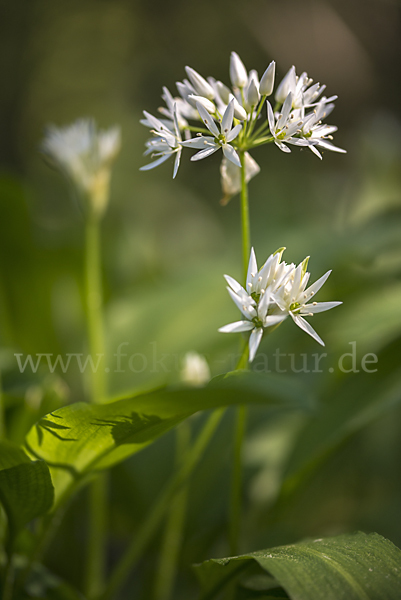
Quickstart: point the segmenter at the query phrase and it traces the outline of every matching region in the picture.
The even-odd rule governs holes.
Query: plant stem
[[[93,362],[94,367],[91,373],[92,378],[91,385],[91,398],[92,402],[98,403],[103,401],[105,397],[105,382],[104,369],[101,358],[104,358],[104,341],[102,311],[102,283],[100,249],[100,220],[95,216],[88,216],[86,226],[85,267],[85,292],[87,325],[89,348],[89,352]]]
[[[178,472],[172,478],[162,491],[140,528],[127,550],[113,572],[104,593],[101,596],[101,600],[109,600],[116,597],[117,593],[124,584],[129,574],[159,526],[173,498],[197,465],[204,451],[222,418],[226,409],[217,409],[211,413],[196,441],[186,455],[185,460]]]
[[[246,179],[245,164],[245,151],[240,151],[241,171],[241,213],[242,235],[242,248],[243,260],[244,278],[246,280],[250,249],[250,231],[249,214],[248,191]]]
[[[88,532],[87,558],[85,578],[86,597],[91,598],[98,596],[104,588],[106,555],[107,509],[107,498],[108,478],[106,474],[100,474],[89,486],[89,507]]]
[[[11,551],[10,552],[7,559],[7,563],[5,573],[4,582],[3,593],[2,600],[12,600],[13,598],[14,574],[13,555]]]
[[[234,449],[232,483],[231,483],[229,533],[230,554],[233,555],[237,554],[238,550],[242,505],[241,499],[242,491],[242,449],[245,431],[247,416],[247,408],[243,405],[236,408],[236,418],[234,436]],[[248,191],[246,179],[244,152],[240,152],[241,166],[241,205],[242,239],[244,279],[246,281],[250,248],[250,231],[249,214]],[[246,347],[239,363],[238,368],[247,368],[248,364],[248,348]]]
[[[0,439],[3,439],[5,436],[5,416],[4,399],[3,394],[2,383],[1,364],[0,367]]]
[[[159,564],[156,574],[154,593],[155,600],[171,600],[173,593],[179,555],[182,544],[187,506],[189,487],[187,482],[177,493],[171,504],[167,520]],[[176,429],[176,468],[179,469],[183,463],[186,454],[190,446],[191,430],[189,421],[183,421]]]
[[[101,403],[106,397],[105,373],[102,361],[104,357],[104,340],[102,310],[102,287],[100,237],[100,218],[90,213],[87,219],[86,226],[85,267],[85,295],[89,351],[94,366],[91,375],[91,400],[95,403]],[[89,598],[100,593],[103,588],[105,567],[106,529],[106,494],[107,484],[106,475],[99,475],[97,479],[90,484],[89,493],[89,528],[85,582],[85,588],[86,594]]]

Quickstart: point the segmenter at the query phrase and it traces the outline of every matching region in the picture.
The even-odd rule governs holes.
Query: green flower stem
[[[106,473],[99,475],[89,486],[89,507],[88,532],[87,559],[85,577],[85,584],[86,596],[89,598],[97,597],[104,589],[107,535],[107,500],[108,478]]]
[[[0,439],[6,438],[5,437],[5,413],[4,400],[2,384],[2,379],[1,366],[0,369]]]
[[[261,145],[266,145],[264,144],[272,143],[274,140],[275,139],[271,136],[267,136],[267,137],[256,139],[252,144],[252,148],[257,147]]]
[[[186,455],[183,464],[162,491],[155,503],[130,544],[126,552],[114,570],[107,585],[104,593],[100,596],[101,600],[110,600],[116,597],[117,593],[124,584],[128,576],[156,531],[169,507],[172,500],[195,468],[224,414],[226,409],[217,409],[211,413],[196,441]]]
[[[246,180],[245,163],[245,152],[240,150],[241,172],[241,212],[242,234],[242,251],[243,259],[244,279],[246,279],[250,250],[250,229],[249,214],[248,191]]]
[[[102,285],[100,241],[100,220],[96,215],[90,214],[87,219],[86,228],[85,263],[85,289],[86,309],[89,351],[94,365],[99,367],[91,372],[91,400],[95,403],[100,403],[105,399],[106,393],[104,362],[104,340],[102,310]],[[106,531],[106,475],[101,475],[91,483],[89,490],[89,525],[85,580],[85,590],[88,598],[98,595],[103,588],[105,567]]]
[[[156,573],[154,596],[154,600],[170,600],[173,596],[175,577],[176,577],[179,554],[182,544],[188,498],[189,486],[187,481],[177,493],[171,504],[167,518],[164,536],[162,543],[160,560]],[[191,429],[189,421],[183,421],[176,429],[176,468],[179,469],[183,463],[186,454],[190,446],[191,433]]]
[[[250,136],[251,135],[256,123],[261,111],[266,99],[266,96],[264,95],[261,100],[259,104],[255,115],[251,122],[248,132],[248,136]]]
[[[230,516],[229,523],[229,533],[230,555],[237,555],[239,539],[242,505],[241,499],[242,493],[242,450],[247,417],[247,410],[246,406],[239,406],[236,410],[236,419],[234,435],[234,447],[233,468],[229,512]],[[241,210],[244,281],[246,280],[250,250],[250,231],[249,214],[248,191],[246,179],[244,151],[240,153],[241,166]],[[244,351],[237,367],[246,369],[248,366],[248,345],[246,345]]]
[[[94,365],[96,366],[99,359],[99,368],[95,369],[91,372],[91,398],[92,402],[97,403],[102,402],[105,398],[105,380],[104,361],[100,360],[104,357],[104,341],[102,311],[102,286],[100,240],[100,219],[91,215],[87,217],[86,230],[85,261],[85,295],[89,351]]]

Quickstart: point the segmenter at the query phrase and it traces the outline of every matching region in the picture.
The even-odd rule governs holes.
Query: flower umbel
[[[342,302],[310,302],[326,281],[331,271],[329,271],[313,284],[306,289],[310,275],[306,270],[309,257],[304,260],[297,267],[294,263],[288,264],[281,260],[284,248],[280,249],[270,256],[262,267],[258,270],[255,253],[252,247],[249,263],[245,289],[232,277],[225,275],[228,285],[227,289],[232,299],[242,313],[245,319],[226,325],[219,329],[220,332],[229,333],[251,331],[249,342],[249,361],[253,360],[264,333],[267,328],[278,325],[290,315],[299,327],[310,335],[319,343],[324,346],[323,341],[304,317],[328,310],[342,304]]]
[[[152,153],[157,159],[140,170],[145,170],[158,166],[173,154],[177,154],[173,176],[176,176],[182,146],[200,150],[190,160],[197,161],[222,149],[225,158],[240,167],[240,156],[262,145],[274,142],[276,146],[286,153],[292,152],[287,145],[309,147],[314,154],[322,158],[321,150],[346,152],[331,143],[332,135],[338,127],[322,124],[323,119],[335,108],[333,102],[338,96],[325,97],[321,95],[327,86],[316,83],[304,72],[298,76],[295,67],[291,67],[277,87],[274,107],[266,100],[274,91],[276,64],[272,61],[260,79],[255,69],[248,71],[237,53],[231,52],[229,73],[232,87],[211,77],[205,78],[189,66],[184,67],[188,78],[176,84],[180,97],[174,98],[165,86],[161,95],[167,106],[159,109],[166,119],[161,121],[152,116],[152,124],[148,116],[142,123],[150,126],[155,137],[148,141],[146,154]],[[262,109],[267,102],[267,114]]]
[[[109,193],[109,188],[111,173],[111,166],[119,151],[121,143],[119,126],[106,130],[98,130],[95,122],[91,119],[82,119],[66,127],[60,128],[52,125],[47,128],[45,137],[41,145],[41,149],[50,163],[61,171],[73,184],[79,195],[83,195],[91,211],[97,215],[102,215],[107,205]]]

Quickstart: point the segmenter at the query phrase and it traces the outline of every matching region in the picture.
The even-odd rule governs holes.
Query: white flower
[[[223,157],[220,169],[222,190],[224,195],[221,201],[223,205],[227,204],[231,197],[241,191],[241,168],[236,165],[232,162]],[[247,183],[256,175],[260,172],[260,168],[258,164],[248,152],[245,152],[244,156],[245,162],[245,177]]]
[[[181,373],[181,377],[182,381],[190,385],[196,386],[200,386],[210,381],[211,377],[210,369],[205,357],[193,351],[192,351],[185,354],[183,362],[183,367]]]
[[[312,285],[306,288],[310,275],[306,270],[309,256],[291,272],[285,283],[273,292],[271,297],[283,313],[291,316],[294,322],[320,344],[324,346],[324,342],[322,340],[313,328],[303,317],[306,316],[312,316],[316,313],[322,312],[331,309],[343,303],[341,302],[322,302],[318,303],[314,301],[308,304],[320,289],[330,275],[331,271],[326,273]]]
[[[240,167],[241,163],[238,154],[229,142],[233,141],[238,135],[242,126],[239,124],[232,128],[234,112],[234,104],[232,100],[227,107],[222,118],[221,125],[219,130],[213,118],[201,104],[197,103],[197,108],[202,120],[214,137],[204,136],[201,135],[185,142],[181,142],[182,146],[186,146],[192,148],[201,150],[191,157],[192,161],[202,159],[212,154],[222,148],[225,157],[236,165]]]
[[[293,136],[300,134],[302,130],[303,121],[296,118],[291,114],[292,102],[292,93],[289,92],[282,107],[281,113],[278,116],[276,121],[270,101],[267,101],[267,107],[269,127],[275,143],[282,151],[289,153],[291,150],[283,143],[286,142],[294,145],[303,146],[307,146],[312,143],[305,139]]]
[[[166,102],[166,107],[161,107],[158,109],[160,113],[164,115],[169,121],[174,122],[174,109],[177,117],[177,121],[180,131],[189,125],[187,119],[198,119],[198,112],[187,101],[177,97],[173,97],[167,87],[163,87],[162,99]]]
[[[154,128],[150,131],[155,135],[146,143],[147,149],[143,155],[151,155],[157,159],[139,169],[142,171],[149,170],[158,166],[175,154],[175,158],[173,174],[174,179],[179,167],[182,150],[181,142],[182,140],[178,124],[176,107],[173,114],[173,122],[165,121],[163,122],[145,111],[143,111],[146,119],[141,121],[143,125]]]
[[[88,199],[91,209],[98,215],[103,213],[107,205],[111,172],[111,166],[120,149],[121,139],[119,127],[114,127],[108,130],[98,130],[94,121],[90,119],[82,119],[66,127],[60,128],[52,125],[47,128],[46,134],[41,146],[41,150],[46,156],[50,163],[57,167],[65,176],[71,180],[77,191]]]
[[[340,148],[333,145],[330,141],[332,138],[331,134],[339,129],[335,126],[331,126],[326,124],[322,124],[322,120],[331,112],[334,107],[334,104],[325,104],[324,99],[323,98],[311,114],[306,116],[302,126],[302,135],[314,143],[308,147],[322,160],[322,156],[317,147],[341,153],[346,153],[346,150]]]
[[[225,326],[219,329],[220,332],[240,332],[251,331],[249,342],[249,361],[253,360],[265,329],[272,326],[277,325],[290,316],[299,327],[310,335],[319,343],[325,345],[321,339],[311,326],[303,317],[328,310],[343,303],[335,302],[308,303],[322,286],[327,279],[331,270],[308,288],[306,286],[309,280],[310,274],[306,272],[308,257],[297,266],[281,262],[283,247],[275,253],[270,256],[262,268],[258,270],[254,250],[252,249],[249,263],[245,289],[235,280],[229,276],[224,275],[229,285],[228,290],[231,297],[242,313],[245,319]]]
[[[228,291],[232,299],[244,316],[245,320],[234,322],[219,329],[220,332],[227,333],[251,331],[249,342],[249,361],[253,360],[263,335],[264,329],[280,323],[289,315],[282,314],[271,297],[272,291],[279,287],[293,266],[280,265],[283,248],[270,256],[262,268],[258,271],[255,254],[252,247],[246,282],[246,290],[232,277],[225,275],[225,279],[229,285]]]
[[[243,88],[246,84],[248,80],[247,72],[245,66],[236,52],[232,52],[230,59],[230,78],[233,86]]]

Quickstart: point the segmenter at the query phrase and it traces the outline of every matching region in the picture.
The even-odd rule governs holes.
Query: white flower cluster
[[[244,319],[222,327],[218,331],[226,333],[251,331],[249,342],[249,360],[253,361],[265,329],[279,324],[289,316],[303,330],[310,335],[319,343],[324,346],[324,342],[304,317],[328,310],[342,304],[342,302],[315,302],[313,298],[323,285],[332,271],[329,271],[307,288],[310,275],[306,270],[309,256],[297,266],[293,264],[286,264],[282,259],[283,247],[269,257],[263,266],[258,270],[255,254],[252,248],[249,263],[245,289],[232,277],[225,275],[228,285],[227,289],[231,297],[243,315]]]
[[[288,144],[307,147],[321,159],[320,149],[345,152],[331,143],[331,135],[338,127],[322,124],[323,119],[333,111],[335,96],[330,97],[322,96],[325,86],[313,82],[305,72],[297,77],[295,67],[291,68],[277,87],[274,106],[266,99],[273,94],[275,77],[275,61],[271,62],[261,78],[255,70],[247,71],[239,56],[232,51],[230,62],[231,89],[221,82],[211,77],[206,79],[193,69],[186,66],[187,79],[176,84],[179,96],[174,98],[166,87],[161,95],[167,106],[159,109],[163,118],[158,119],[144,111],[145,118],[140,122],[150,128],[152,136],[146,144],[147,148],[145,155],[151,155],[155,160],[140,169],[147,170],[157,166],[175,154],[173,178],[177,172],[183,146],[199,150],[190,160],[197,160],[207,157],[222,148],[223,153],[222,182],[225,195],[232,195],[240,190],[239,176],[233,174],[241,165],[239,153],[246,155],[248,150],[273,141],[283,152],[291,152]],[[248,158],[243,160],[248,180],[259,171],[259,167],[248,153]],[[267,114],[262,109],[266,102]],[[227,166],[227,162],[232,163],[233,167]]]
[[[89,202],[93,211],[98,214],[103,214],[107,203],[112,164],[120,150],[121,138],[119,127],[114,127],[108,130],[98,130],[95,123],[92,119],[82,119],[62,129],[52,125],[47,128],[45,137],[41,145],[41,150],[45,155],[50,163],[62,172],[72,183],[79,194],[83,194]]]

